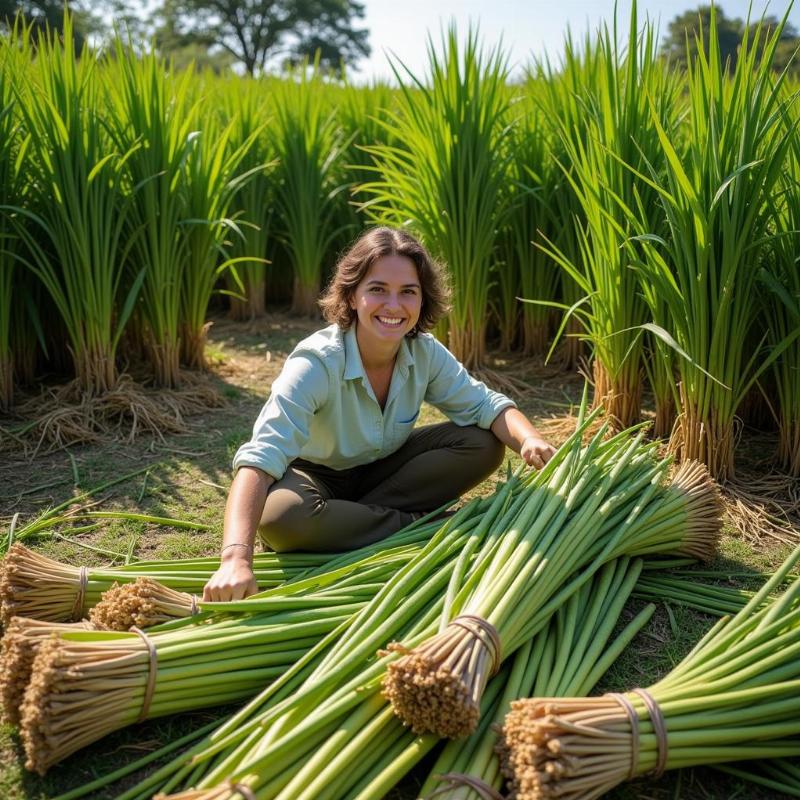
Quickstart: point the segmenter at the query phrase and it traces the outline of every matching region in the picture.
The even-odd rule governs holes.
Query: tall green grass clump
[[[793,476],[800,477],[800,342],[800,261],[798,255],[798,245],[800,241],[800,147],[796,126],[800,120],[795,100],[788,120],[791,146],[785,170],[781,176],[779,198],[773,208],[775,217],[772,259],[761,274],[766,294],[762,317],[769,333],[769,346],[781,352],[773,365],[776,405],[774,409],[779,429],[779,459],[783,467]]]
[[[437,53],[432,42],[428,45],[430,76],[428,85],[400,63],[392,66],[401,88],[397,111],[389,115],[385,124],[392,138],[403,145],[376,145],[365,149],[375,157],[375,178],[360,187],[370,198],[364,204],[375,221],[400,227],[408,225],[448,267],[454,290],[448,333],[450,350],[470,369],[485,364],[487,317],[492,268],[495,263],[498,233],[505,220],[509,202],[508,175],[510,128],[505,124],[508,109],[507,58],[501,49],[482,50],[476,30],[470,30],[462,47],[455,28],[451,27],[444,36],[442,55]]]
[[[249,170],[243,170],[243,160],[253,146],[258,135],[256,131],[239,143],[231,143],[238,124],[235,118],[223,126],[216,113],[203,114],[202,126],[193,138],[184,169],[186,200],[186,216],[180,228],[186,255],[181,286],[181,361],[191,368],[202,369],[206,367],[205,346],[209,324],[206,320],[208,306],[219,278],[238,262],[252,260],[248,258],[230,258],[229,251],[233,239],[245,239],[241,227],[233,217],[234,199],[244,184],[269,165],[260,165]],[[209,97],[201,95],[198,102],[207,104]]]
[[[116,387],[119,378],[115,358],[121,334],[132,310],[144,271],[130,284],[124,280],[124,261],[134,240],[124,238],[130,207],[131,188],[127,182],[125,162],[134,149],[120,150],[112,142],[100,110],[106,106],[96,58],[86,49],[79,61],[74,51],[70,18],[66,16],[63,43],[51,34],[40,34],[36,46],[36,65],[29,73],[31,79],[16,95],[29,143],[25,165],[31,185],[27,205],[14,210],[25,222],[15,227],[30,255],[18,261],[29,267],[45,287],[62,318],[79,388],[86,394],[101,394]]]
[[[138,55],[117,40],[115,62],[105,75],[115,106],[110,120],[117,148],[133,151],[126,162],[131,184],[134,188],[130,211],[127,220],[126,235],[132,243],[129,254],[129,266],[133,274],[144,271],[144,279],[137,308],[143,322],[145,346],[158,385],[174,389],[179,383],[181,294],[187,251],[180,227],[187,215],[185,165],[197,134],[197,106],[192,103],[190,85],[196,78],[190,71],[177,81],[163,62],[153,54]]]
[[[506,264],[513,263],[517,269],[501,270],[497,277],[498,285],[507,287],[503,293],[510,308],[502,314],[506,321],[521,310],[521,323],[517,346],[527,355],[546,353],[550,340],[550,323],[559,288],[560,271],[556,263],[536,244],[558,238],[565,223],[557,216],[558,206],[554,201],[559,194],[570,189],[559,166],[552,157],[553,137],[537,99],[537,82],[529,77],[522,93],[512,107],[512,116],[516,117],[511,140],[512,155],[510,169],[513,198],[503,237]],[[510,345],[513,341],[513,332],[509,328],[502,338]],[[519,304],[518,298],[532,301]]]
[[[340,167],[344,143],[335,108],[328,102],[328,89],[317,65],[305,65],[285,78],[272,81],[270,88],[273,115],[268,131],[272,148],[278,161],[274,174],[277,212],[276,230],[283,239],[294,273],[292,313],[312,317],[318,313],[316,303],[321,287],[324,261],[336,233],[337,207],[339,196],[345,188]]]
[[[573,172],[567,171],[586,220],[579,233],[580,257],[576,262],[553,246],[549,251],[581,289],[587,301],[577,311],[593,349],[594,400],[621,429],[637,422],[640,414],[643,379],[643,329],[650,316],[639,285],[639,274],[630,266],[635,254],[629,241],[634,229],[624,209],[635,208],[645,216],[650,230],[659,231],[663,225],[655,191],[625,166],[643,169],[648,165],[657,164],[660,149],[657,127],[670,133],[674,126],[674,110],[679,84],[659,61],[655,29],[647,21],[640,32],[634,3],[625,50],[619,46],[615,20],[613,31],[604,25],[597,40],[598,66],[583,112],[589,119],[586,141],[563,129],[561,134]]]
[[[276,163],[267,130],[270,123],[269,96],[266,81],[234,77],[221,82],[218,87],[224,116],[233,121],[234,129],[228,145],[233,150],[246,141],[253,141],[240,162],[240,170],[252,176],[239,187],[233,198],[231,209],[242,235],[232,235],[228,252],[237,265],[226,276],[230,293],[230,317],[241,321],[264,315],[266,301],[267,255],[273,235],[275,192],[274,168]]]
[[[0,38],[0,411],[8,411],[13,403],[14,393],[14,355],[12,345],[12,317],[14,305],[26,301],[15,289],[15,283],[19,285],[19,273],[15,276],[16,260],[19,256],[20,242],[9,208],[23,205],[26,179],[24,135],[16,105],[15,84],[21,78],[23,57],[27,60],[28,34],[16,28],[11,36]],[[25,224],[16,214],[16,224]]]
[[[650,311],[662,338],[674,344],[680,388],[680,413],[669,444],[681,460],[698,459],[707,465],[714,476],[723,479],[734,474],[735,417],[738,406],[758,375],[781,353],[774,347],[768,356],[761,347],[749,348],[749,340],[757,317],[754,296],[764,242],[773,236],[770,225],[775,194],[794,132],[782,124],[785,110],[781,92],[782,76],[772,73],[772,60],[783,26],[771,32],[760,26],[743,40],[733,73],[729,78],[720,51],[715,18],[712,14],[709,44],[698,37],[697,57],[688,67],[688,135],[684,152],[678,152],[655,107],[650,108],[660,142],[659,160],[666,170],[662,176],[651,163],[647,170],[649,184],[656,190],[667,221],[667,237],[656,236],[642,211],[631,214],[641,222],[642,283],[649,286]]]
[[[527,85],[530,94],[541,112],[541,119],[548,132],[547,162],[558,166],[562,173],[563,181],[549,199],[548,207],[553,215],[557,229],[554,237],[548,237],[565,259],[576,265],[581,259],[580,234],[586,224],[586,218],[580,198],[575,188],[576,165],[571,162],[570,152],[585,149],[589,137],[590,117],[588,110],[594,89],[595,75],[599,70],[601,52],[588,32],[580,46],[568,30],[564,44],[564,55],[556,66],[546,58],[535,61],[528,74]],[[572,370],[578,368],[584,356],[583,326],[572,308],[581,306],[584,295],[579,285],[566,270],[560,269],[559,296],[564,317],[565,339],[561,345],[560,358],[566,368]],[[545,241],[538,236],[536,243],[537,249],[545,246]]]

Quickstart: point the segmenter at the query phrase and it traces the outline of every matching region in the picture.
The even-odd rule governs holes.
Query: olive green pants
[[[461,427],[449,422],[416,428],[402,447],[384,459],[350,469],[336,470],[300,459],[293,461],[282,478],[270,487],[258,532],[266,546],[277,552],[300,551],[336,551],[353,549],[380,540],[404,527],[420,516],[456,498],[492,474],[502,462],[505,447],[491,432],[474,426]]]

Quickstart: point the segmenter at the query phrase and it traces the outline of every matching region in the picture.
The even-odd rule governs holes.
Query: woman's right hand
[[[258,588],[250,560],[245,557],[237,557],[223,560],[219,568],[211,577],[205,586],[203,592],[203,600],[219,602],[233,600],[240,600],[258,592]]]

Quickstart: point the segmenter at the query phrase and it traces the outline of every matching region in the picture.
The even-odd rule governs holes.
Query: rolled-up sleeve
[[[233,460],[234,472],[243,466],[251,466],[262,470],[278,480],[283,476],[289,463],[297,457],[308,439],[311,419],[328,395],[329,378],[326,368],[320,359],[308,352],[290,356],[278,377],[273,383],[270,395],[255,423],[251,440],[239,448]]]
[[[503,409],[517,405],[507,396],[490,389],[483,383],[471,377],[461,363],[438,340],[432,339],[432,348],[430,379],[424,399],[445,414],[452,421],[460,426],[475,425],[484,429],[489,429],[493,421]]]

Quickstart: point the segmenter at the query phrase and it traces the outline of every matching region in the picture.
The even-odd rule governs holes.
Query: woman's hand
[[[520,451],[520,455],[527,465],[540,470],[552,457],[556,451],[555,447],[549,443],[544,439],[537,435],[529,435],[523,440]]]
[[[203,592],[203,600],[217,602],[243,599],[257,592],[258,588],[251,563],[248,558],[240,556],[224,560],[205,586]]]

